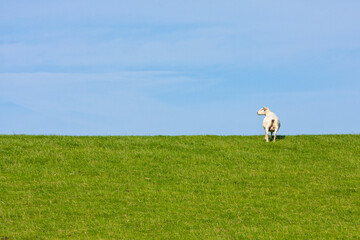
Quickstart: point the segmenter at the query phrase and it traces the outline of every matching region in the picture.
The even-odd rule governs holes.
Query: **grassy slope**
[[[360,239],[360,135],[340,135],[335,136],[289,136],[275,143],[265,143],[262,136],[245,137],[235,136],[127,137],[71,137],[49,136],[0,136],[0,238],[19,239],[83,239],[87,237],[91,239],[229,239],[233,238],[266,239]]]

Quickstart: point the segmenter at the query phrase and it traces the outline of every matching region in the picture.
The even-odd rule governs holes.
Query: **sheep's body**
[[[265,139],[268,143],[269,132],[271,132],[271,136],[275,132],[273,140],[275,142],[277,131],[278,131],[280,127],[280,123],[279,119],[275,113],[271,112],[269,108],[265,107],[263,107],[256,113],[259,115],[265,115],[265,117],[263,121],[263,126],[265,130]]]
[[[264,129],[268,128],[270,132],[274,132],[276,128],[276,125],[278,130],[280,127],[280,122],[276,114],[272,112],[268,113],[263,120],[263,125]]]

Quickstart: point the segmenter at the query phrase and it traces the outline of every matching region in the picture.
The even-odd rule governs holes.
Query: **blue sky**
[[[184,135],[207,134],[230,135],[254,135],[263,134],[262,117],[256,115],[256,111],[263,106],[267,106],[279,116],[282,124],[279,134],[326,134],[359,133],[360,113],[360,14],[360,1],[267,1],[263,0],[243,1],[198,0],[194,1],[137,0],[127,1],[93,0],[31,1],[0,1],[0,134],[118,135]]]

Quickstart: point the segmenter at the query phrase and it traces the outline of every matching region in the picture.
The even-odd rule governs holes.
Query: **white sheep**
[[[268,142],[269,134],[269,130],[271,133],[271,137],[274,131],[275,132],[273,140],[273,142],[275,142],[277,131],[278,131],[280,127],[280,123],[279,119],[275,113],[271,112],[269,108],[265,107],[263,107],[256,113],[259,115],[265,115],[265,117],[263,121],[263,126],[265,130],[265,138],[266,142]]]

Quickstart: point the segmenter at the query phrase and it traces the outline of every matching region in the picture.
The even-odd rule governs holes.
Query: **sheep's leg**
[[[273,131],[270,131],[271,135],[270,139],[274,138],[273,137]]]
[[[266,142],[269,142],[268,137],[269,139],[269,130],[267,127],[265,130],[265,138]]]
[[[275,129],[274,138],[273,137],[273,142],[275,142],[278,129]]]

